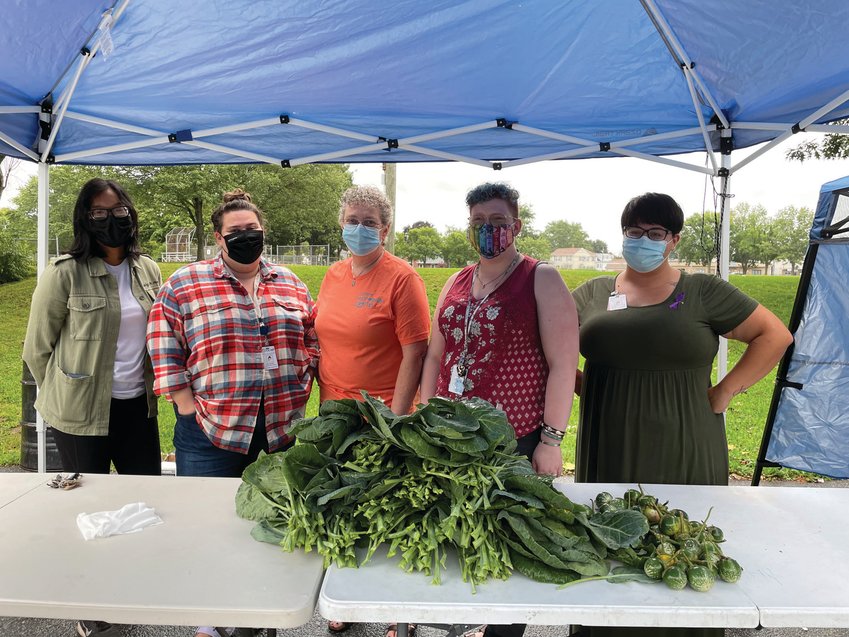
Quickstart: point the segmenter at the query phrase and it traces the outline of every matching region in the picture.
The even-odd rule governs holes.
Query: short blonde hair
[[[377,209],[382,225],[387,226],[391,225],[393,212],[391,204],[382,190],[374,186],[365,185],[367,186],[352,186],[343,193],[340,202],[339,218],[340,224],[344,222],[345,207],[352,205],[358,205]]]

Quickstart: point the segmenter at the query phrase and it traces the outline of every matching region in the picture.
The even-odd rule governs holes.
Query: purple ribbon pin
[[[670,309],[675,310],[679,308],[679,306],[683,305],[685,295],[683,292],[678,294],[673,302],[669,306]]]

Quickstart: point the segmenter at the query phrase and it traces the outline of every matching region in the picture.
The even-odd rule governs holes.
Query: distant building
[[[605,264],[612,260],[612,255],[592,252],[583,248],[576,248],[560,248],[556,249],[551,253],[550,260],[550,264],[559,269],[574,269],[597,270],[605,270]]]

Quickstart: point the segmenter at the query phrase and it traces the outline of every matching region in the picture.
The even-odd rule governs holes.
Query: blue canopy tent
[[[0,152],[39,162],[39,268],[46,266],[49,170],[52,163],[120,164],[269,163],[284,167],[313,162],[465,161],[499,170],[542,160],[631,155],[719,177],[722,206],[721,271],[727,277],[729,177],[759,155],[799,131],[849,132],[849,126],[825,126],[849,115],[849,44],[842,30],[849,17],[849,4],[842,0],[743,2],[736,0],[610,0],[603,2],[551,0],[431,0],[338,0],[76,0],[72,2],[33,1],[6,3],[0,45]],[[731,151],[764,142],[768,144],[733,165]],[[708,160],[692,164],[667,155],[702,152]]]
[[[849,297],[846,293],[845,269],[849,259],[849,176],[826,184],[822,187],[789,326],[795,341],[785,354],[778,368],[775,388],[752,483],[758,485],[763,467],[787,467],[839,478],[849,478],[849,325]]]

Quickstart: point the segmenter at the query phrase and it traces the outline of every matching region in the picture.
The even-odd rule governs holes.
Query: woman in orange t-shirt
[[[383,244],[390,230],[392,217],[391,203],[379,189],[371,186],[356,186],[347,190],[341,198],[339,219],[344,240],[352,256],[332,265],[326,274],[319,291],[315,324],[320,348],[319,384],[321,401],[348,398],[361,399],[361,389],[381,399],[397,414],[410,413],[416,398],[430,327],[430,311],[423,281],[407,262],[385,251]],[[327,626],[331,632],[340,632],[350,627],[349,623],[330,621]],[[394,637],[395,626],[390,625],[387,637]]]

